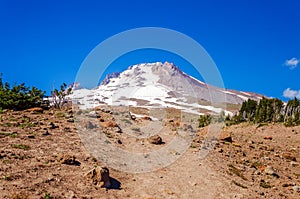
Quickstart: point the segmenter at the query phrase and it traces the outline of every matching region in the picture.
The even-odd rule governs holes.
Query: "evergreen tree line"
[[[220,121],[224,118],[226,125],[238,124],[242,122],[263,123],[282,123],[286,126],[293,126],[300,125],[300,101],[296,98],[285,103],[279,99],[274,98],[270,99],[266,98],[262,98],[259,102],[249,99],[247,101],[243,102],[241,107],[237,114],[231,117],[229,115],[225,117],[223,112],[218,116],[205,115],[201,115],[199,119],[199,127],[203,127],[208,125],[212,122],[216,122],[216,119],[213,120],[214,117],[220,118],[217,120]]]
[[[286,103],[284,103],[280,100],[275,98],[270,99],[266,98],[262,98],[259,102],[249,99],[243,103],[239,111],[236,115],[231,118],[226,119],[235,123],[245,122],[264,123],[274,122],[275,123],[283,123],[287,126],[291,126],[300,125],[300,101],[296,98],[290,100]]]

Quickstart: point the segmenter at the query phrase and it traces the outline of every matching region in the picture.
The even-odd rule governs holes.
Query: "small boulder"
[[[107,188],[111,187],[111,183],[109,175],[109,169],[106,167],[101,167],[97,166],[85,174],[85,177],[93,182],[93,184],[100,186],[102,188]]]
[[[162,138],[158,135],[155,135],[148,138],[148,139],[151,144],[155,144],[158,145],[163,144]]]
[[[63,164],[72,165],[76,165],[78,164],[78,160],[77,162],[75,156],[73,156],[66,154],[58,154],[56,158],[58,162],[62,163]]]
[[[232,143],[232,141],[233,141],[230,133],[226,132],[222,132],[219,137],[219,140],[226,142],[228,142]]]

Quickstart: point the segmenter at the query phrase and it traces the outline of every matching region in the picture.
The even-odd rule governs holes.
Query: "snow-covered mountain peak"
[[[240,104],[245,100],[250,99],[258,100],[263,96],[252,93],[221,89],[204,83],[190,76],[182,71],[175,65],[167,62],[163,63],[159,62],[153,63],[144,63],[131,66],[126,70],[120,73],[114,73],[107,76],[100,86],[87,92],[87,90],[79,90],[74,92],[73,97],[77,99],[79,104],[83,107],[90,108],[104,104],[116,106],[125,105],[147,107],[171,107],[194,113],[217,113],[222,110],[211,103],[213,95],[214,104]],[[83,97],[83,91],[87,95]]]

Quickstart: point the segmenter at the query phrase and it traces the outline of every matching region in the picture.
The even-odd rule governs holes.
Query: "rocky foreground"
[[[224,128],[216,140],[216,144],[205,158],[199,159],[199,151],[207,134],[209,127],[191,129],[196,135],[190,147],[182,154],[176,154],[179,158],[176,162],[167,167],[151,172],[137,174],[118,171],[108,167],[89,154],[82,142],[77,131],[76,121],[71,110],[48,110],[32,109],[25,111],[8,111],[0,114],[0,198],[136,198],[140,199],[161,198],[300,198],[300,126],[288,128],[278,124],[255,125],[246,123]],[[98,110],[95,115],[109,140],[117,146],[124,149],[131,150],[138,148],[145,151],[166,146],[180,127],[185,125],[171,112],[166,115],[167,119],[163,121],[163,128],[160,134],[149,138],[133,138],[126,134],[126,128],[130,128],[138,132],[140,127],[152,121],[145,110],[136,110],[139,115],[146,115],[143,117],[129,116],[125,126],[119,126],[115,121],[113,112]],[[85,125],[95,125],[89,123]]]

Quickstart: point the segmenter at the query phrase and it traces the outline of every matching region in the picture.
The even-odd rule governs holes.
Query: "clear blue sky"
[[[63,82],[72,83],[82,62],[91,50],[107,38],[125,30],[142,27],[162,27],[172,29],[186,34],[201,44],[214,60],[222,76],[226,88],[245,91],[251,91],[287,100],[283,96],[284,90],[287,97],[300,96],[300,63],[298,64],[300,57],[300,1],[296,0],[217,0],[166,1],[162,0],[140,1],[124,0],[96,1],[55,0],[31,1],[0,0],[0,70],[4,75],[4,81],[20,83],[24,82],[28,85],[33,85],[49,92],[52,88],[53,83],[57,87]],[[190,66],[177,59],[172,60],[172,56],[160,56],[156,53],[145,57],[132,56],[130,61],[134,64],[139,62],[164,61],[158,58],[170,59],[182,69],[188,73],[192,72]],[[120,67],[112,70],[121,70],[128,65],[128,58],[126,63],[119,61]]]

